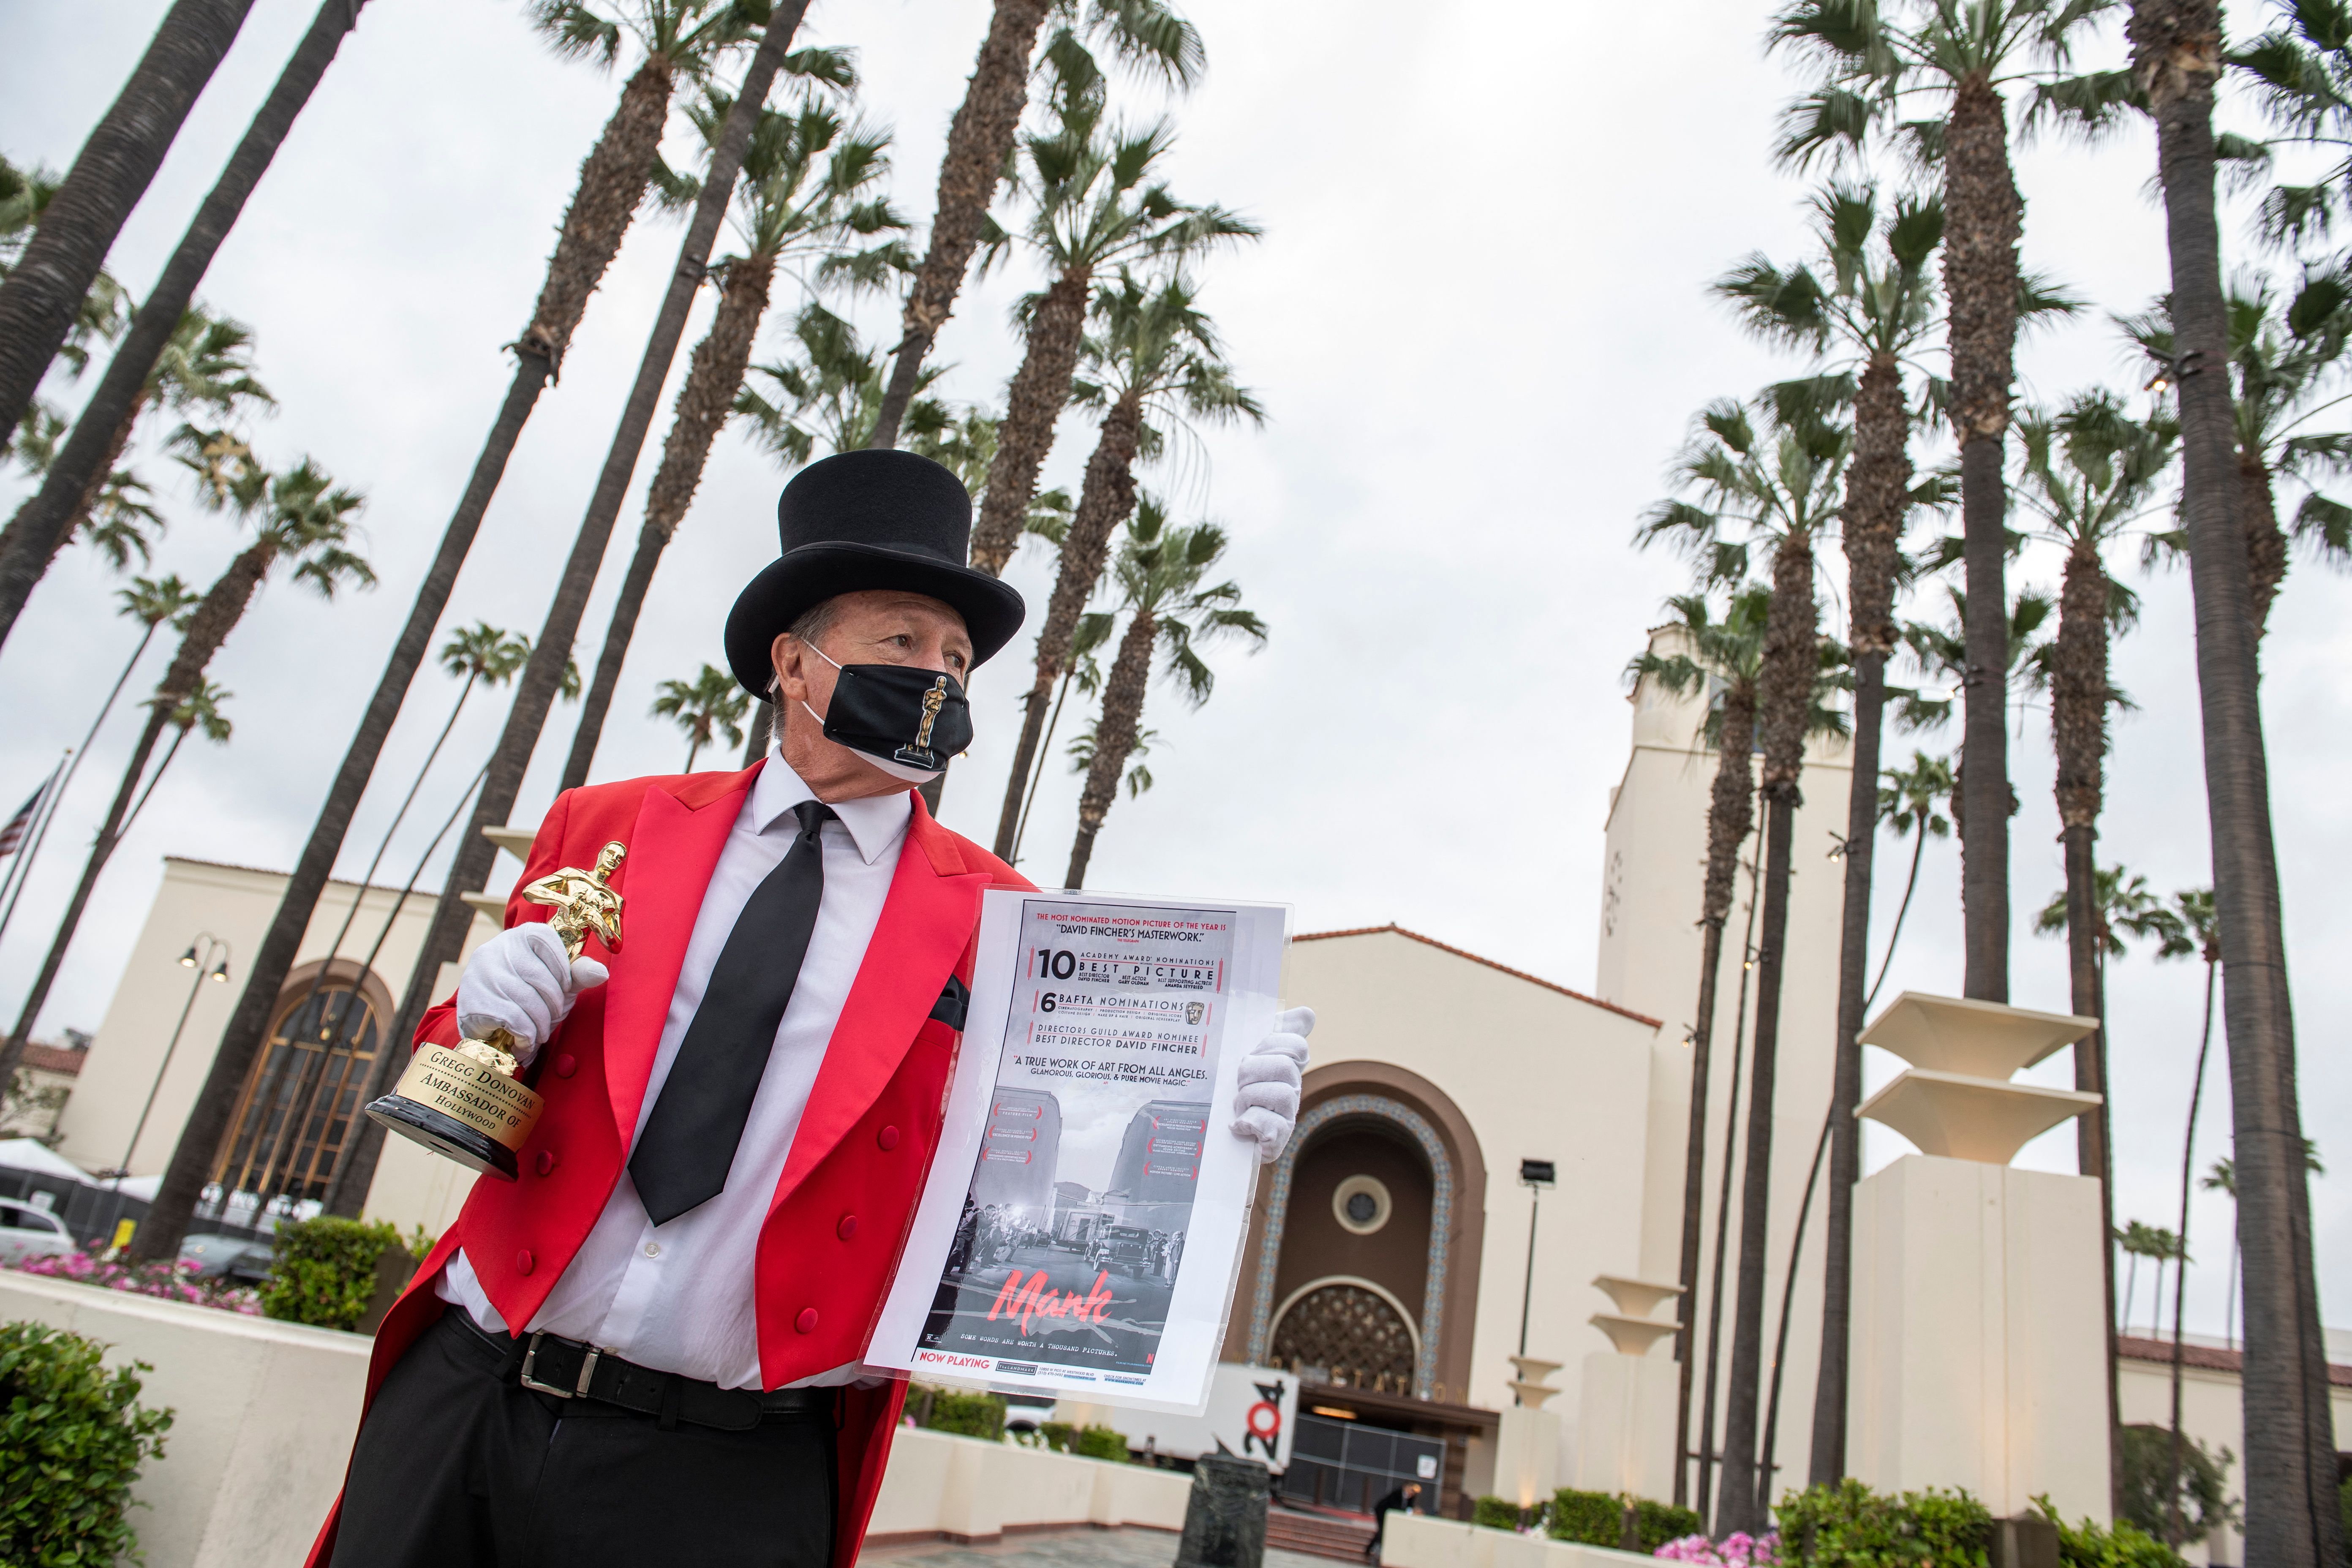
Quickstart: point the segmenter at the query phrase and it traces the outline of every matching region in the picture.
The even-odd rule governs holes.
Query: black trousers
[[[835,1532],[835,1427],[829,1414],[772,1417],[749,1431],[724,1431],[681,1422],[665,1431],[654,1417],[593,1402],[537,1394],[498,1377],[506,1357],[471,1328],[447,1314],[412,1346],[388,1376],[359,1432],[331,1561],[332,1568],[627,1568],[684,1561],[790,1568],[827,1568]]]

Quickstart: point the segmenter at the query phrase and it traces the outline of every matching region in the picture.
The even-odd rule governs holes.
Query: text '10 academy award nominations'
[[[529,1136],[541,1110],[542,1098],[519,1080],[515,1039],[504,1028],[492,1028],[484,1039],[462,1039],[455,1048],[422,1044],[393,1090],[367,1105],[372,1121],[475,1170],[511,1181],[519,1176],[515,1152]],[[548,924],[562,942],[570,960],[579,960],[588,935],[594,934],[610,952],[618,952],[621,942],[622,895],[608,884],[627,853],[623,843],[604,844],[593,869],[562,867],[522,889],[527,900],[553,908]]]
[[[866,1361],[878,1371],[1194,1413],[1206,1398],[1240,1258],[1256,1173],[1255,1143],[1229,1131],[1239,1059],[1273,1026],[1287,911],[1283,906],[1150,901],[1095,893],[1045,894],[1006,889],[985,895],[969,1026],[955,1068],[940,1145]]]

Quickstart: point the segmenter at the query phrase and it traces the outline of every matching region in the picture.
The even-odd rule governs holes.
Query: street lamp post
[[[195,978],[124,1152],[116,1184],[130,1173],[130,1162],[158,1095],[162,1082],[193,1009],[194,1003],[205,980],[225,984],[228,978],[229,943],[207,931],[199,931],[179,961],[183,966],[195,971]]]
[[[1541,1191],[1551,1188],[1556,1183],[1556,1168],[1553,1161],[1525,1159],[1520,1162],[1519,1181],[1530,1189],[1530,1226],[1525,1284],[1523,1290],[1522,1321],[1518,1342],[1518,1356],[1526,1357],[1532,1294],[1532,1274],[1536,1253],[1537,1225]],[[1515,1392],[1515,1404],[1523,1403]]]

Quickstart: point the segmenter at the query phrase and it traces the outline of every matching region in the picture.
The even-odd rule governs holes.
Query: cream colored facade
[[[125,1168],[135,1176],[160,1173],[171,1158],[182,1127],[203,1085],[245,983],[245,970],[276,913],[287,879],[279,873],[167,856],[163,877],[60,1121],[59,1152],[88,1169]],[[365,955],[400,897],[396,890],[336,880],[324,890],[297,952],[296,974],[331,954],[353,962]],[[416,891],[401,903],[372,972],[394,1005],[403,994],[432,916],[436,894]],[[424,1223],[433,1207],[431,1193],[407,1191],[438,1173],[394,1156],[390,1139],[376,1186],[406,1223]],[[228,981],[215,984],[180,963],[191,945],[205,949],[208,939],[227,943]],[[492,932],[488,921],[478,918],[468,935],[468,947]],[[151,1091],[154,1101],[133,1147],[131,1139]],[[338,949],[334,943],[356,900],[360,907]]]

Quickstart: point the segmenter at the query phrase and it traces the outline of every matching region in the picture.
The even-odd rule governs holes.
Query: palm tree
[[[1049,749],[1064,706],[1074,684],[1087,699],[1097,696],[1105,677],[1096,656],[1116,627],[1116,617],[1108,612],[1091,612],[1082,616],[1074,637],[1072,654],[1045,732],[1045,745]],[[1034,772],[1007,863],[1017,866],[1043,769]],[[1076,771],[1082,773],[1091,766],[1097,728],[1091,721],[1080,740],[1074,740],[1069,750]],[[1148,495],[1139,500],[1139,510],[1155,504]],[[1138,789],[1148,787],[1148,770],[1141,774],[1145,781]],[[1139,753],[1149,748],[1139,739]]]
[[[40,226],[0,289],[0,430],[13,430],[22,419],[125,220],[144,193],[187,113],[239,30],[253,0],[175,0],[121,93],[86,141],[70,171],[47,203]]]
[[[1079,16],[1080,0],[997,0],[964,98],[951,121],[940,169],[927,251],[911,281],[903,313],[903,331],[868,444],[885,447],[897,446],[902,422],[921,384],[920,371],[937,334],[952,311],[966,268],[987,233],[989,208],[1009,162],[1019,122],[1028,101],[1029,58],[1049,12],[1061,11],[1064,22],[1046,52],[1050,62],[1081,55],[1079,34],[1107,41],[1118,59],[1180,88],[1189,88],[1202,71],[1205,56],[1196,30],[1160,0],[1086,0],[1083,21]]]
[[[734,215],[745,248],[712,270],[721,279],[719,302],[706,337],[694,352],[646,502],[639,539],[621,587],[559,789],[584,784],[634,630],[662,554],[692,502],[715,437],[735,407],[777,268],[792,260],[814,260],[818,283],[844,278],[877,282],[899,257],[894,237],[906,225],[873,187],[888,174],[889,134],[846,123],[835,110],[810,96],[791,114],[763,110],[746,152]],[[691,116],[707,142],[717,142],[732,100],[711,91]]]
[[[142,417],[152,410],[185,414],[203,410],[233,421],[247,412],[275,407],[275,398],[253,375],[251,331],[242,324],[197,304],[184,312],[124,414],[112,429],[102,459],[76,500],[64,530],[58,532],[41,570],[78,534],[89,537],[121,567],[132,550],[146,560],[150,545],[142,521],[152,526],[152,510],[136,505],[125,492],[145,488],[119,468]],[[36,496],[0,531],[0,554],[17,548]]]
[[[166,727],[175,731],[122,822],[116,837],[126,837],[178,753],[183,743],[192,731],[201,729],[206,739],[218,745],[226,743],[234,727],[221,711],[222,705],[235,694],[199,676],[189,691],[166,715]]]
[[[1917,154],[1941,164],[1947,220],[1944,262],[1951,374],[1949,411],[1960,449],[1959,481],[1970,624],[1978,629],[1968,665],[1985,675],[1999,667],[2000,617],[2007,602],[2004,458],[2022,285],[2017,256],[2023,208],[2011,173],[2004,89],[2064,68],[2077,31],[2116,0],[1914,0],[1899,8],[1878,0],[1795,0],[1776,18],[1770,39],[1805,56],[1818,71],[1818,87],[1790,110],[1780,155],[1795,163],[1859,145],[1868,131],[1924,93],[1941,117],[1902,126]],[[2009,882],[2006,705],[1990,679],[1966,681],[1967,809],[1960,813],[1967,997],[2008,1000]]]
[[[1727,1394],[1720,1529],[1755,1532],[1764,1528],[1769,1505],[1757,1452],[1761,1396],[1762,1331],[1780,996],[1783,973],[1793,813],[1822,658],[1813,582],[1815,537],[1835,521],[1852,447],[1851,431],[1801,401],[1766,404],[1761,429],[1741,405],[1724,400],[1706,409],[1675,468],[1687,497],[1659,503],[1643,521],[1641,542],[1673,541],[1699,560],[1704,574],[1730,583],[1744,578],[1752,549],[1769,544],[1771,593],[1758,684],[1757,733],[1763,759],[1759,788],[1765,805],[1761,928],[1758,940],[1756,1029],[1750,1050],[1748,1118],[1732,1355]]]
[[[7,1081],[43,1006],[99,877],[126,830],[130,815],[146,797],[139,786],[164,727],[177,723],[184,738],[190,724],[202,723],[205,670],[273,570],[284,565],[291,578],[330,599],[345,584],[373,585],[374,575],[367,562],[350,548],[362,498],[336,485],[314,462],[307,458],[280,476],[257,469],[219,500],[252,526],[255,537],[187,612],[179,647],[150,701],[148,718],[41,968],[0,1058],[0,1082]]]
[[[1169,190],[1160,169],[1174,142],[1174,130],[1164,119],[1129,130],[1106,128],[1099,94],[1064,92],[1052,132],[1025,137],[1014,187],[1029,216],[1015,232],[992,226],[982,259],[982,274],[1022,244],[1035,251],[1051,279],[1045,289],[1024,300],[1019,315],[1025,340],[1024,357],[1008,389],[1008,404],[971,540],[971,562],[991,574],[1001,574],[1025,528],[1040,470],[1068,399],[1082,345],[1087,304],[1096,277],[1121,264],[1162,257],[1181,258],[1223,240],[1258,237],[1260,229],[1221,207],[1184,205]]]
[[[2196,1131],[2211,1037],[2213,1008],[2221,953],[2211,889],[2176,891],[2173,900],[2175,911],[2206,968],[2200,1039],[2184,1136],[2179,1231],[2184,1251],[2189,1238]],[[2179,1494],[2183,1461],[2182,1411],[2183,1397],[2185,1268],[2176,1272],[2170,1378],[2170,1440],[2168,1463],[2168,1538],[2176,1547],[2187,1538]],[[2235,1254],[2233,1247],[2231,1286],[2234,1295]]]
[[[1882,770],[1878,801],[1879,815],[1901,836],[1908,834],[1914,837],[1914,850],[1902,900],[1889,934],[1887,948],[1864,1001],[1864,1013],[1883,986],[1911,903],[1927,839],[1948,837],[1951,826],[1935,807],[1953,793],[1954,782],[1949,759],[1915,751],[1913,762],[1906,770]]]
[[[17,263],[61,181],[44,167],[20,168],[0,155],[0,279],[5,279]],[[126,323],[126,292],[102,267],[90,284],[54,358],[74,377],[85,372],[93,344],[117,339]],[[0,455],[16,454],[36,478],[45,472],[67,427],[63,416],[36,395],[13,428],[0,426]],[[29,458],[27,447],[41,448],[38,458]]]
[[[2342,478],[2352,466],[2352,434],[2342,430],[2302,433],[2306,422],[2347,400],[2333,378],[2352,328],[2352,294],[2342,273],[2306,271],[2292,300],[2281,302],[2263,278],[2233,286],[2228,300],[2233,394],[2231,401],[2242,515],[2257,640],[2266,632],[2268,612],[2289,566],[2290,532],[2277,518],[2276,484],[2284,477],[2307,487],[2293,519],[2292,536],[2339,568],[2352,560],[2352,509],[2315,488],[2325,479]],[[2155,364],[2159,382],[2175,384],[2176,347],[2166,306],[2160,300],[2150,310],[2117,322]],[[2168,548],[2186,552],[2186,535],[2175,531],[2159,537]]]
[[[697,80],[749,33],[759,0],[635,0],[623,19],[614,19],[577,0],[534,0],[534,16],[563,52],[613,61],[624,33],[635,36],[647,54],[583,167],[530,321],[515,345],[516,374],[282,896],[149,1215],[130,1246],[133,1256],[148,1261],[174,1256],[304,935],[386,739],[417,671],[520,430],[560,359],[650,182],[671,91],[680,77]],[[773,14],[740,90],[754,106],[763,100],[804,5],[789,0]],[[719,217],[698,211],[684,262],[693,266],[675,276],[661,321],[682,334],[685,312],[678,292],[698,279]],[[425,952],[449,947],[468,911],[452,898],[437,912]],[[626,417],[648,422],[670,354],[665,353],[650,392],[642,390],[651,367],[643,366]],[[542,719],[561,674],[526,669],[523,681],[534,712]],[[415,988],[427,987],[441,958],[420,962]],[[717,198],[732,189],[733,163],[728,163]],[[500,798],[494,808],[502,820],[512,801]],[[692,254],[692,234],[701,234],[702,253]],[[570,633],[560,638],[569,664]],[[478,878],[488,867],[468,860]]]
[[[2184,477],[2180,507],[2190,555],[2216,915],[2222,950],[2224,1031],[2230,1047],[2240,1232],[2244,1247],[2247,1561],[2301,1568],[2336,1564],[2344,1552],[2326,1347],[2319,1316],[2295,1072],[2294,1041],[2259,694],[2253,594],[2239,509],[2241,491],[2227,378],[2198,374],[2179,380]],[[2215,211],[2213,92],[2224,59],[2219,0],[2132,0],[2132,72],[2156,126],[2170,267],[2170,307],[2183,368],[2221,364],[2231,349]],[[2340,131],[2347,119],[2322,96],[2304,100],[2314,117],[2298,119],[2290,96],[2273,95],[2272,107],[2291,132]],[[2333,10],[2295,19],[2342,48]],[[2308,85],[2323,90],[2332,79],[2321,72]]]
[[[1076,828],[1064,886],[1081,889],[1097,837],[1126,775],[1131,795],[1150,785],[1148,772],[1129,770],[1129,760],[1148,740],[1140,725],[1155,656],[1165,676],[1189,707],[1198,709],[1212,694],[1215,677],[1198,650],[1223,639],[1240,637],[1255,647],[1264,646],[1268,631],[1256,614],[1240,606],[1240,589],[1231,580],[1205,585],[1202,581],[1223,556],[1229,537],[1213,522],[1168,528],[1155,509],[1136,516],[1113,573],[1128,623],[1103,686],[1102,706],[1087,751]]]
[[[1703,689],[1710,693],[1704,740],[1717,751],[1708,823],[1708,847],[1700,918],[1702,953],[1696,1005],[1690,1031],[1691,1082],[1678,1279],[1685,1291],[1682,1300],[1695,1303],[1698,1285],[1712,1045],[1725,922],[1732,903],[1739,854],[1753,827],[1752,752],[1760,668],[1770,590],[1759,586],[1735,591],[1720,621],[1704,595],[1679,595],[1667,601],[1683,647],[1666,655],[1646,650],[1627,664],[1628,679],[1653,679],[1676,695]],[[1690,1411],[1694,1377],[1694,1326],[1688,1310],[1675,1339],[1679,1374],[1675,1503],[1687,1501],[1685,1456],[1690,1450]]]
[[[96,736],[162,624],[177,620],[198,599],[194,592],[173,574],[159,579],[135,578],[131,587],[116,590],[121,614],[141,623],[142,635],[51,794],[52,804],[33,840],[21,847],[16,868],[17,882],[5,910],[0,910],[0,935],[10,922],[32,864],[43,846],[49,823],[54,820],[55,803],[70,784]]]
[[[690,741],[683,773],[691,773],[698,753],[721,734],[730,747],[743,743],[740,723],[751,700],[730,674],[705,663],[692,681],[671,679],[661,682],[649,712],[656,717],[671,717]]]
[[[315,18],[146,298],[33,500],[19,513],[17,538],[0,542],[0,641],[5,639],[31,588],[47,568],[96,489],[103,487],[113,471],[113,437],[132,419],[157,357],[163,353],[218,247],[357,19],[360,5],[350,0],[322,0]]]
[[[1102,410],[1102,423],[1061,552],[1056,579],[1038,635],[1032,681],[993,847],[1000,858],[1009,855],[1055,684],[1070,655],[1077,623],[1106,566],[1112,533],[1135,507],[1135,462],[1158,453],[1165,434],[1151,422],[1155,415],[1181,420],[1186,415],[1208,423],[1262,422],[1265,416],[1254,395],[1235,384],[1212,322],[1197,307],[1197,289],[1181,271],[1153,284],[1121,268],[1116,282],[1097,287],[1094,310],[1098,328],[1083,345],[1079,402]]]
[[[1904,375],[1937,327],[1936,289],[1928,267],[1942,237],[1944,213],[1934,198],[1900,197],[1882,226],[1874,187],[1834,182],[1817,190],[1811,201],[1819,250],[1814,265],[1783,266],[1758,253],[1716,282],[1715,292],[1736,306],[1744,325],[1764,340],[1811,352],[1853,400],[1854,457],[1847,473],[1843,539],[1848,564],[1849,643],[1854,682],[1853,777],[1876,778],[1887,662],[1897,637],[1892,613],[1903,529],[1913,500],[1907,439],[1913,417]],[[1822,1359],[1816,1399],[1811,1480],[1822,1485],[1843,1478],[1849,1299],[1851,1187],[1859,1174],[1859,1130],[1851,1110],[1860,1101],[1860,1047],[1877,801],[1866,789],[1850,791],[1840,947],[1839,1035],[1832,1109],[1831,1173]]]

